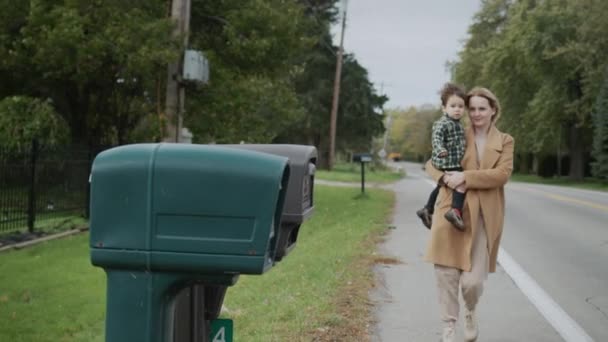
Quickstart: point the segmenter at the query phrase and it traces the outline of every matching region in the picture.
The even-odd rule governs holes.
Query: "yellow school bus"
[[[394,152],[392,152],[388,154],[387,159],[389,160],[398,161],[402,160],[402,155],[400,153]]]

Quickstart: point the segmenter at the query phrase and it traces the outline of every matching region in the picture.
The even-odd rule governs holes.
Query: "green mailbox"
[[[286,144],[237,144],[233,145],[219,145],[233,149],[257,151],[289,158],[290,173],[281,220],[281,227],[278,232],[277,247],[274,259],[275,264],[280,261],[296,247],[300,226],[314,214],[314,199],[313,192],[317,155],[317,149],[313,146]],[[216,320],[220,314],[226,287],[197,284],[183,290],[178,296],[175,306],[175,334],[173,342],[202,342],[209,335],[205,325]]]
[[[106,342],[154,342],[169,341],[173,334],[173,314],[174,296],[180,290],[193,284],[206,284],[220,287],[233,285],[240,274],[260,274],[272,267],[276,251],[280,223],[289,176],[288,158],[268,154],[209,145],[171,144],[140,144],[118,147],[101,153],[94,161],[91,174],[90,231],[91,260],[94,265],[104,268],[108,277],[108,290],[106,329]]]

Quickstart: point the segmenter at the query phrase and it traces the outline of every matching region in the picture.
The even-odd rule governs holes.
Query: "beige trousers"
[[[472,249],[472,267],[470,272],[466,272],[456,268],[435,265],[435,271],[438,289],[441,319],[446,323],[458,321],[459,313],[459,286],[461,289],[463,298],[467,309],[473,310],[482,294],[483,290],[483,282],[487,278],[489,267],[489,258],[487,246],[487,237],[482,217],[480,217],[480,223],[474,238]]]

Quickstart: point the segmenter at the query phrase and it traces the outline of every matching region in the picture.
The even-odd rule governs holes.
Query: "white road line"
[[[583,330],[581,326],[568,315],[538,284],[533,278],[529,276],[519,264],[501,247],[498,254],[498,262],[523,293],[544,317],[562,337],[566,342],[593,342],[594,340]],[[423,180],[435,188],[436,184],[429,179]]]
[[[499,248],[498,261],[506,272],[537,309],[562,337],[565,341],[572,342],[592,342],[593,340],[582,328],[579,324],[570,317],[522,268],[503,248]]]

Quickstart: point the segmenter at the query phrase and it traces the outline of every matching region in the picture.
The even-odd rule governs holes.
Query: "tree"
[[[205,51],[210,61],[211,69],[211,82],[207,87],[189,89],[185,122],[195,135],[196,142],[247,142],[268,143],[305,114],[296,96],[294,79],[302,70],[301,56],[314,45],[314,39],[303,34],[311,23],[304,13],[304,8],[297,3],[277,0],[257,0],[245,2],[233,0],[218,2],[192,0],[192,46]]]
[[[526,32],[528,49],[527,54],[531,71],[536,78],[540,86],[529,102],[528,120],[536,119],[536,127],[541,126],[545,131],[540,137],[546,137],[545,143],[555,146],[559,143],[563,129],[567,132],[565,141],[567,145],[570,159],[569,176],[574,179],[580,179],[584,176],[585,152],[590,144],[590,139],[584,138],[591,135],[591,128],[589,124],[590,106],[583,101],[585,90],[582,83],[583,77],[577,54],[581,53],[572,47],[572,43],[578,41],[577,28],[582,19],[577,12],[578,7],[574,1],[549,1],[538,3],[529,13],[529,20]]]
[[[441,114],[440,109],[433,106],[424,106],[419,108],[415,107],[411,107],[405,110],[395,110],[388,112],[392,117],[392,123],[389,138],[389,143],[391,150],[401,153],[407,159],[418,161],[424,161],[430,158],[431,148],[431,138],[432,124]]]
[[[169,18],[166,0],[101,1],[81,0],[36,0],[13,2],[0,0],[0,99],[15,96],[50,99],[48,103],[67,123],[70,140],[75,143],[110,144],[159,140],[162,131],[167,63],[179,58],[179,40],[172,36],[173,24]],[[329,25],[336,17],[336,0],[253,0],[245,2],[238,0],[209,1],[192,0],[190,47],[205,52],[211,64],[211,82],[206,86],[187,85],[185,124],[195,133],[195,142],[274,142],[279,141],[324,144],[314,137],[321,128],[325,132],[327,104],[331,99],[331,83],[335,66],[335,48],[331,43]],[[364,68],[351,56],[345,63],[344,90],[357,99],[343,102],[344,109],[339,114],[343,125],[341,145],[343,149],[364,148],[375,134],[382,130],[380,109],[386,98],[375,93]]]
[[[377,94],[368,78],[367,70],[361,66],[351,54],[345,54],[343,61],[341,95],[337,118],[336,150],[340,152],[371,151],[373,137],[380,135],[384,132],[382,109],[388,98]],[[292,126],[278,141],[286,141],[287,137],[294,139],[298,142],[312,144],[319,148],[323,163],[328,151],[327,133],[329,129],[329,121],[333,88],[333,80],[336,58],[330,51],[336,51],[336,46],[329,50],[322,46],[317,46],[317,52],[306,65],[305,72],[298,78],[297,85],[299,97],[306,110],[306,117]]]
[[[215,2],[194,0],[191,41],[195,48],[204,50],[211,62],[211,83],[206,87],[188,89],[186,124],[194,133],[198,142],[274,142],[311,144],[320,148],[322,164],[326,143],[325,138],[329,122],[336,49],[332,44],[329,27],[336,15],[335,0],[324,0],[289,2],[278,0],[258,0],[245,2],[234,0]],[[344,57],[341,103],[338,118],[337,148],[342,151],[370,149],[372,138],[383,131],[381,109],[387,98],[376,94],[365,70],[351,54]]]
[[[459,54],[459,60],[452,64],[453,73],[452,78],[469,88],[481,85],[485,85],[492,80],[485,72],[486,62],[487,55],[495,41],[499,40],[507,21],[509,9],[513,1],[511,0],[482,0],[480,10],[474,15],[472,24],[469,27],[468,32],[469,36],[465,43],[463,50]]]
[[[594,111],[592,116],[594,129],[592,155],[595,161],[592,165],[592,173],[594,177],[605,180],[608,180],[608,77],[607,77],[598,95]]]
[[[372,138],[381,135],[384,131],[382,108],[388,97],[376,94],[373,84],[369,81],[367,70],[360,65],[351,54],[346,54],[344,58],[343,74],[341,86],[341,103],[338,111],[337,124],[336,146],[338,151],[352,151],[357,152],[370,150],[372,145]]]
[[[15,15],[0,36],[3,48],[0,52],[0,75],[7,76],[9,82],[2,90],[1,96],[24,95],[52,99],[53,106],[69,125],[73,142],[97,144],[102,143],[123,143],[129,141],[129,133],[146,117],[154,114],[156,90],[159,72],[166,69],[166,64],[176,57],[175,48],[176,44],[171,36],[171,23],[165,13],[166,2],[162,0],[108,1],[73,0],[68,2],[53,0],[33,0],[19,3],[18,9],[12,9],[13,4],[6,1],[0,4],[0,12],[8,11]]]
[[[29,151],[32,142],[35,138],[43,147],[52,147],[66,143],[69,139],[69,129],[66,122],[55,111],[50,102],[28,97],[12,96],[14,97],[8,97],[0,101],[0,144],[4,151],[19,152]]]
[[[603,19],[608,12],[605,2],[594,0],[559,0],[541,1],[527,0],[511,1],[489,0],[484,2],[480,14],[476,18],[496,18],[491,20],[478,20],[470,28],[471,36],[454,68],[456,81],[481,81],[498,95],[503,105],[503,117],[498,125],[516,138],[520,163],[530,153],[537,157],[547,154],[558,155],[558,165],[563,143],[566,147],[570,162],[570,177],[576,179],[583,178],[587,152],[591,143],[590,113],[598,88],[598,68],[606,65],[604,52],[608,45],[605,36],[608,32]],[[471,76],[476,69],[479,74]]]
[[[317,37],[316,44],[306,57],[303,71],[296,80],[296,87],[300,101],[306,109],[305,118],[292,127],[286,136],[293,137],[303,143],[313,144],[319,148],[322,162],[328,154],[328,136],[336,63],[337,47],[332,44],[329,25],[337,19],[336,0],[326,1],[320,0],[314,1],[304,0],[309,5],[307,12],[315,18],[317,25],[311,26],[312,35]],[[365,68],[361,66],[352,54],[345,54],[343,60],[340,103],[338,107],[336,135],[336,149],[338,154],[365,151],[370,151],[373,147],[372,138],[379,135],[384,131],[383,121],[383,106],[388,99],[377,94]]]

